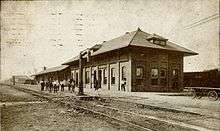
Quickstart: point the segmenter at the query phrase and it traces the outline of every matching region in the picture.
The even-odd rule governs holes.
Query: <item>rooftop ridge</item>
[[[139,31],[140,31],[142,30],[138,27],[134,34],[131,38],[131,39],[128,44],[128,46],[131,45],[132,42]]]

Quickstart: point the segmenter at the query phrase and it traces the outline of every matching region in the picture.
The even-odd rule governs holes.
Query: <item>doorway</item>
[[[101,88],[102,76],[102,70],[98,70],[98,87]]]
[[[179,73],[177,69],[173,69],[172,72],[172,89],[176,90],[177,88],[178,90],[179,83],[178,79]]]
[[[92,76],[93,74],[93,88],[95,88],[95,80],[97,79],[96,70],[94,70]]]

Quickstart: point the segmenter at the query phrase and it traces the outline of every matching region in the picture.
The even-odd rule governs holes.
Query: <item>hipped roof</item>
[[[164,39],[166,39],[161,36],[154,34],[150,34],[142,31],[138,28],[136,31],[128,32],[121,36],[108,41],[102,43],[99,49],[93,53],[92,52],[92,56],[93,56],[118,49],[125,47],[132,46],[136,46],[149,48],[158,49],[168,50],[172,51],[183,52],[185,57],[186,56],[197,55],[197,53],[185,48],[167,40],[166,45],[164,46],[158,45],[153,43],[148,40],[149,37],[156,36]],[[79,56],[75,56],[67,61],[68,62],[63,63],[63,65],[67,65],[79,59]]]

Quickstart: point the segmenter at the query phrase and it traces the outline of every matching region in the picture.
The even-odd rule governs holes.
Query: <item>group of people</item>
[[[75,90],[75,81],[73,79],[69,79],[67,80],[65,79],[61,81],[56,80],[52,80],[46,81],[42,80],[40,81],[41,91],[45,91],[44,90],[51,92],[50,93],[52,92],[57,93],[59,90],[60,88],[62,92],[64,92],[64,88],[67,87],[68,87],[68,90],[72,92],[76,91]]]
[[[59,90],[60,88],[61,92],[64,92],[64,88],[67,87],[68,87],[68,91],[74,92],[75,91],[76,83],[73,79],[67,79],[69,80],[65,79],[61,81],[55,80],[44,81],[43,79],[40,81],[41,91],[47,90],[46,91],[57,93]],[[101,82],[100,78],[99,80],[95,78],[94,81],[94,87],[97,92],[101,87]],[[122,91],[126,91],[126,78],[125,78],[123,79],[122,80],[121,85],[121,89]]]

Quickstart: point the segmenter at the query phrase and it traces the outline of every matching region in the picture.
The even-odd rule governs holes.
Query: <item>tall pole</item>
[[[15,85],[15,76],[12,76],[13,85]]]
[[[79,60],[79,90],[78,95],[83,95],[84,94],[83,89],[83,74],[82,61],[82,54],[80,51]]]

